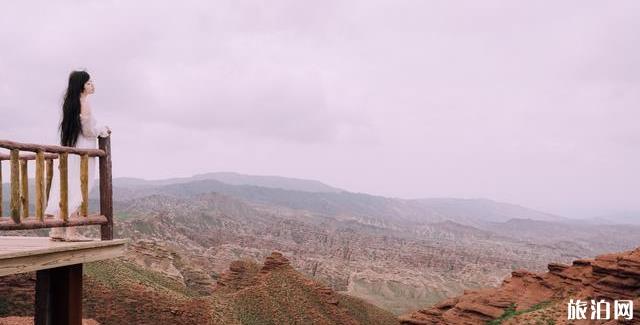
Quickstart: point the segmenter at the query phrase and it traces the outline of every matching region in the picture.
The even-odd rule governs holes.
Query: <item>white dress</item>
[[[98,125],[92,113],[91,108],[87,100],[81,100],[81,111],[80,116],[82,129],[78,136],[75,147],[79,148],[94,149],[98,149],[97,140],[98,137],[104,137],[108,136],[108,128],[103,125]],[[80,178],[80,156],[75,154],[68,154],[68,210],[70,214],[76,211],[80,206],[82,202],[82,198]],[[54,160],[53,176],[46,209],[44,214],[53,215],[59,218],[60,181],[58,168],[59,164],[58,159]],[[98,157],[89,157],[88,162],[88,188],[90,193],[95,182],[96,166]]]

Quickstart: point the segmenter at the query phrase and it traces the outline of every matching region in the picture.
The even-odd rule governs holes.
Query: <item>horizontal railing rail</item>
[[[26,154],[24,155],[19,155],[19,159],[22,160],[36,160],[37,156],[36,154]],[[58,154],[49,153],[45,153],[47,154],[44,154],[44,159],[56,159],[58,158]],[[10,160],[12,156],[5,154],[1,154],[0,152],[0,161],[6,160]]]
[[[36,144],[22,143],[5,140],[0,140],[0,148],[3,148],[11,150],[15,149],[21,151],[36,152],[59,153],[57,154],[63,153],[83,155],[86,154],[92,157],[101,157],[106,155],[105,151],[100,149],[84,149],[80,148],[70,147],[51,145],[42,145]]]

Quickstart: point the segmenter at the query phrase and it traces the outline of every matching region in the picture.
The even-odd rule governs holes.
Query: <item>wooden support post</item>
[[[3,190],[2,171],[2,161],[0,161],[0,217],[1,219],[4,213],[3,210]]]
[[[29,217],[29,205],[28,172],[28,160],[20,160],[21,188],[21,194],[22,216],[22,220],[23,220]]]
[[[50,303],[50,282],[51,284],[50,273],[51,275],[50,269],[45,269],[36,271],[35,298],[34,325],[51,325],[51,316],[49,312],[51,308]]]
[[[59,158],[59,165],[60,187],[60,200],[59,204],[60,210],[60,214],[63,220],[67,221],[69,216],[68,205],[68,170],[67,166],[68,158],[68,153],[60,153]]]
[[[53,175],[53,159],[47,159],[46,162],[46,200],[48,203]]]
[[[82,201],[80,213],[85,218],[88,214],[88,203],[89,199],[88,180],[88,164],[89,158],[87,154],[81,155],[80,168],[80,177],[81,185]]]
[[[108,221],[107,224],[101,225],[101,240],[113,240],[113,222],[112,179],[112,168],[110,144],[110,136],[108,137],[99,137],[99,148],[105,152],[105,155],[99,158],[99,170],[100,192],[100,214],[106,217]]]
[[[34,321],[35,325],[82,325],[82,264],[75,264],[67,266],[37,271],[36,276],[36,293],[35,314]]]
[[[21,220],[20,219],[20,193],[19,154],[19,150],[13,149],[11,152],[11,200],[10,205],[11,213],[11,217],[14,223],[19,224]]]
[[[36,155],[36,161],[35,184],[35,200],[36,218],[39,222],[43,220],[45,201],[44,202],[45,196],[45,189],[44,185],[45,180],[44,169],[44,151],[38,151]]]

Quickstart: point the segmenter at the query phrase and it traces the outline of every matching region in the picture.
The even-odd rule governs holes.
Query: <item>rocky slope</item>
[[[291,258],[292,266],[307,275],[328,283],[333,290],[345,292],[366,299],[379,306],[396,313],[423,306],[460,293],[465,289],[499,284],[500,280],[515,268],[539,269],[549,260],[564,261],[580,257],[582,252],[533,244],[449,221],[426,224],[413,229],[413,233],[374,226],[355,221],[317,215],[304,211],[254,205],[230,196],[214,193],[206,193],[187,198],[179,198],[156,195],[119,203],[117,212],[127,217],[116,222],[117,235],[133,239],[133,243],[129,256],[140,264],[177,277],[183,277],[202,284],[210,283],[233,261],[239,259],[262,260],[273,250],[281,251]],[[172,253],[158,251],[153,253],[166,257],[152,261],[146,252],[151,244],[163,246]]]
[[[326,215],[311,211],[255,202],[220,193],[201,193],[196,195],[179,197],[156,194],[131,200],[116,202],[118,236],[161,244],[172,251],[173,266],[144,262],[145,256],[134,252],[142,266],[155,268],[172,276],[183,277],[194,285],[211,283],[232,261],[240,259],[262,260],[273,250],[281,251],[290,257],[292,266],[298,271],[329,284],[332,289],[362,298],[397,314],[434,304],[442,299],[461,294],[463,290],[498,285],[502,279],[515,269],[524,268],[534,271],[543,271],[549,261],[568,263],[575,259],[617,249],[627,249],[640,240],[640,227],[635,234],[629,227],[567,231],[573,237],[560,241],[532,238],[537,234],[543,234],[545,229],[562,229],[564,224],[540,221],[530,231],[524,222],[522,233],[533,232],[532,236],[517,236],[517,227],[496,227],[499,231],[484,229],[449,220],[414,224],[409,227],[390,221],[384,225],[372,223],[370,219],[356,217],[357,213],[334,215]],[[598,234],[611,240],[596,239]],[[262,189],[261,193],[270,193],[271,189]]]
[[[625,322],[612,320],[596,322],[584,321],[570,324],[638,324],[640,319],[640,247],[634,250],[617,253],[600,255],[593,258],[575,260],[571,265],[556,263],[548,263],[548,273],[535,273],[524,270],[513,271],[510,277],[505,279],[500,287],[465,291],[463,295],[445,300],[433,306],[400,316],[401,323],[418,325],[433,324],[485,324],[491,320],[495,324],[567,324],[567,305],[570,299],[586,301],[603,299],[613,305],[613,300],[634,300],[634,314],[632,320]]]
[[[337,293],[321,283],[302,275],[291,267],[288,259],[280,253],[272,252],[261,265],[251,261],[234,261],[222,275],[209,293],[191,289],[182,282],[124,260],[106,261],[86,264],[84,283],[84,311],[85,317],[94,319],[101,324],[238,324],[373,324],[398,324],[394,315],[359,299]],[[34,274],[25,274],[0,278],[4,282],[0,286],[0,305],[4,307],[0,316],[14,315],[27,316],[32,314]]]
[[[288,259],[281,254],[274,252],[265,259],[264,265],[258,266],[251,262],[243,261],[233,262],[228,271],[223,273],[218,283],[218,292],[229,300],[235,316],[233,321],[244,324],[397,324],[397,320],[392,314],[374,306],[366,303],[359,299],[336,293],[322,283],[303,276],[292,268]]]

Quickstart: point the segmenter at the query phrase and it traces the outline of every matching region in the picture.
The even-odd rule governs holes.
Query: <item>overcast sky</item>
[[[314,179],[352,191],[404,198],[432,197],[491,198],[572,217],[592,216],[619,210],[640,210],[640,1],[464,1],[338,0],[120,1],[13,1],[0,4],[0,138],[37,143],[55,143],[61,100],[70,70],[86,67],[96,85],[93,106],[99,121],[113,128],[114,175],[155,179],[222,171]]]

